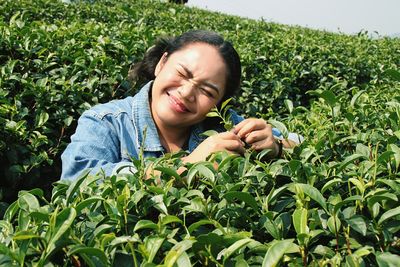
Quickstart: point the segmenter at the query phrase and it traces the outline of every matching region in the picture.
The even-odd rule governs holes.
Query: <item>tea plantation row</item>
[[[0,198],[3,203],[4,218],[0,223],[0,265],[86,265],[93,266],[116,265],[217,266],[274,266],[279,263],[298,265],[396,266],[399,260],[400,200],[399,170],[400,166],[400,41],[396,39],[371,40],[366,33],[349,36],[261,22],[153,1],[86,1],[69,4],[47,0],[5,0],[0,3]],[[306,141],[292,151],[286,151],[283,159],[269,162],[258,161],[259,156],[248,153],[243,158],[218,154],[208,161],[186,166],[188,170],[180,176],[174,171],[182,165],[177,154],[160,158],[134,161],[140,171],[133,175],[113,177],[85,176],[72,184],[57,181],[60,174],[60,156],[75,128],[77,119],[84,110],[96,104],[135,93],[139,86],[126,80],[129,68],[160,34],[177,34],[192,28],[215,29],[235,44],[243,61],[242,93],[235,98],[237,109],[248,116],[260,115],[285,131],[285,127],[304,135]],[[145,181],[141,178],[147,165],[155,161],[162,176]],[[43,188],[29,191],[20,191],[35,187]],[[215,161],[219,163],[217,169],[212,168]]]

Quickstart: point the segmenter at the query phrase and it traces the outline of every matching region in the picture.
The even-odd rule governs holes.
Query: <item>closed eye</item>
[[[186,78],[186,74],[182,73],[181,71],[177,70],[179,76]]]
[[[214,97],[213,94],[203,87],[198,88],[200,89],[202,93],[209,97],[213,97],[212,98]]]

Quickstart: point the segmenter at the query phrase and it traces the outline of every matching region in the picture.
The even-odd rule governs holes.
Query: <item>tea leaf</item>
[[[108,263],[108,259],[104,252],[101,250],[97,248],[89,247],[87,247],[83,245],[74,245],[68,250],[67,255],[69,256],[73,255],[78,254],[82,255],[83,254],[90,256],[94,256],[98,258],[102,263],[106,264]]]
[[[304,208],[299,208],[295,210],[292,216],[293,220],[293,224],[297,234],[299,234],[308,233],[307,220],[307,210]]]
[[[387,211],[383,214],[382,215],[378,221],[379,226],[380,225],[382,224],[387,220],[393,217],[400,215],[400,207],[396,207],[398,208],[391,209]]]
[[[231,202],[235,199],[236,199],[240,200],[244,202],[249,206],[256,211],[260,210],[259,209],[257,202],[253,196],[246,192],[230,191],[231,192],[227,192],[224,196],[224,198]]]
[[[157,253],[161,247],[165,240],[165,238],[157,236],[148,236],[150,237],[146,238],[145,243],[146,248],[149,253],[149,255],[147,261],[148,262],[153,262],[154,259]]]
[[[393,254],[389,252],[376,252],[376,259],[379,267],[397,267],[400,260],[400,256],[398,255]]]
[[[217,256],[217,259],[219,259],[222,257],[224,257],[224,262],[234,253],[237,251],[238,251],[249,243],[253,241],[253,240],[249,238],[244,238],[246,239],[241,239],[237,241],[226,249],[221,251]]]
[[[172,248],[168,253],[165,258],[165,262],[164,265],[168,267],[172,267],[178,259],[183,253],[184,252],[191,248],[192,246],[196,241],[194,240],[183,240],[172,247]]]
[[[63,209],[61,212],[54,214],[55,218],[55,224],[50,226],[52,230],[51,235],[51,237],[48,243],[48,245],[46,249],[46,256],[49,256],[53,250],[57,249],[57,241],[60,240],[64,233],[71,229],[71,227],[74,221],[76,216],[76,212],[74,208],[71,207]]]
[[[296,192],[297,188],[301,191],[299,192],[303,192],[307,195],[312,199],[318,203],[324,210],[327,210],[326,201],[322,194],[314,187],[310,185],[297,183],[298,184],[293,184],[289,187],[292,192]]]
[[[158,229],[158,225],[153,222],[149,220],[141,220],[137,222],[133,230],[135,232],[142,229]]]
[[[284,240],[276,241],[268,250],[264,258],[262,265],[262,267],[273,267],[278,266],[278,264],[281,259],[286,252],[290,247],[293,242],[293,240],[288,239],[290,240]]]

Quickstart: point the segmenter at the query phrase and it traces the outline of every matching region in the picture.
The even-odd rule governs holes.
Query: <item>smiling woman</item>
[[[168,152],[187,151],[187,155],[181,159],[185,162],[197,162],[205,159],[214,152],[221,151],[238,154],[244,154],[246,143],[256,150],[271,149],[274,157],[279,156],[281,149],[281,134],[262,119],[251,118],[245,119],[230,109],[231,118],[235,126],[232,131],[225,131],[221,125],[207,119],[207,115],[213,107],[218,106],[237,92],[240,86],[241,65],[239,56],[232,45],[215,32],[198,30],[185,33],[178,37],[161,39],[151,48],[147,52],[142,61],[134,65],[129,78],[146,81],[146,85],[135,96],[98,105],[83,113],[79,120],[75,134],[71,138],[71,142],[62,155],[62,179],[75,179],[83,170],[90,168],[93,174],[103,170],[107,176],[121,169],[136,171],[130,161],[130,157],[139,158],[141,152],[144,157],[159,157]],[[219,133],[207,138],[201,136],[205,129],[215,129]],[[286,147],[292,145],[296,142],[283,140]]]

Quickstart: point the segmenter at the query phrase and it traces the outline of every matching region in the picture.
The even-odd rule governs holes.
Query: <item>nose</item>
[[[181,96],[181,97],[186,99],[187,101],[191,102],[195,101],[195,86],[196,86],[193,82],[189,81],[182,85],[178,91],[178,92]]]

